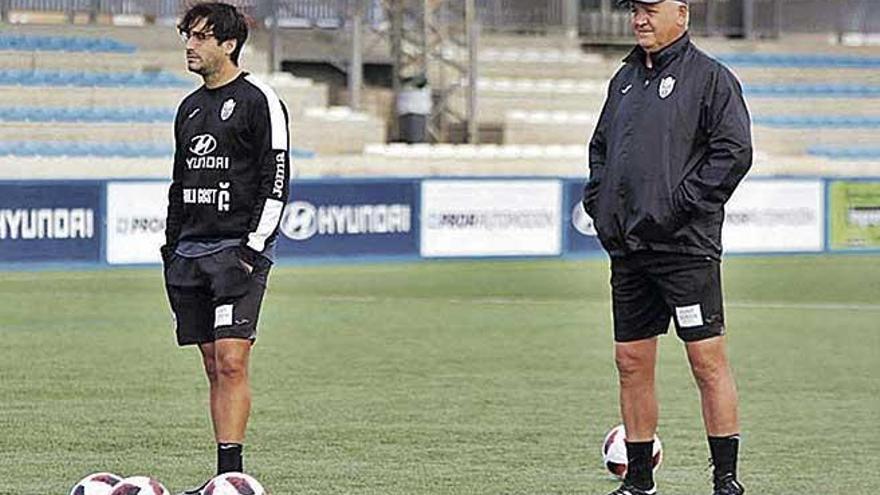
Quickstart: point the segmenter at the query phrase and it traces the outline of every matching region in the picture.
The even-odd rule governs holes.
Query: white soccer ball
[[[622,479],[626,476],[628,458],[625,440],[626,436],[624,426],[622,424],[612,428],[606,435],[602,447],[602,452],[603,462],[607,470],[617,478]],[[658,436],[654,435],[652,458],[653,470],[656,472],[660,466],[663,456],[662,445]]]
[[[156,480],[145,476],[134,476],[123,479],[115,486],[110,495],[170,495],[169,491],[160,483]]]
[[[210,481],[203,491],[201,495],[264,495],[266,492],[262,485],[254,478],[246,474],[235,472],[230,472],[219,475]]]
[[[121,481],[121,477],[112,473],[104,472],[100,472],[86,476],[75,485],[70,491],[70,495],[109,495],[115,485]]]

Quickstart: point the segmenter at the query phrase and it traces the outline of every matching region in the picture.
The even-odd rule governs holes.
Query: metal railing
[[[379,0],[224,0],[243,9],[245,13],[260,23],[272,18],[273,9],[276,9],[280,25],[290,27],[321,27],[326,28],[343,27],[354,2],[363,2],[366,6],[363,10],[365,21],[372,24],[380,23],[386,19]],[[195,0],[0,0],[0,13],[6,14],[11,11],[44,12],[60,12],[70,14],[87,13],[93,18],[103,15],[117,15],[121,14],[142,15],[149,19],[166,19],[178,17]],[[480,22],[485,30],[544,31],[562,28],[566,20],[566,3],[577,0],[477,0],[476,4]]]
[[[763,37],[773,37],[785,33],[880,33],[880,0],[691,0],[691,27],[694,32],[706,35]],[[481,28],[486,31],[556,32],[577,27],[581,35],[589,37],[620,37],[629,35],[627,10],[614,8],[615,0],[475,0]],[[343,28],[355,2],[363,2],[366,6],[362,11],[366,22],[375,26],[386,20],[380,0],[225,0],[241,8],[258,23],[262,24],[276,12],[281,27]],[[186,7],[198,0],[0,0],[0,18],[6,21],[9,11],[65,12],[72,21],[75,14],[88,14],[91,20],[103,15],[141,15],[149,20],[177,18]]]
[[[565,21],[564,0],[478,0],[477,5],[478,13],[481,26],[485,29],[501,31],[519,31],[542,32],[563,27]]]
[[[840,35],[847,33],[880,33],[880,1],[876,0],[690,0],[691,31],[699,35],[759,38],[773,38],[788,33],[832,33]],[[580,34],[589,38],[630,36],[629,15],[626,9],[592,8],[582,9],[580,16]]]

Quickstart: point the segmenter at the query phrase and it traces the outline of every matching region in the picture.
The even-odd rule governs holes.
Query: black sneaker
[[[210,482],[212,480],[207,480],[209,481],[204,482],[201,486],[180,492],[178,495],[202,495],[202,493],[205,488]]]
[[[612,492],[607,495],[657,495],[656,485],[649,490],[644,490],[637,488],[632,485],[625,483],[623,483],[619,488]]]
[[[732,475],[728,475],[719,479],[714,479],[714,488],[713,495],[742,495],[746,492],[744,488]]]

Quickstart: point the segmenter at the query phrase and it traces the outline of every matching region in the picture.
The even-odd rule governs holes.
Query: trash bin
[[[427,80],[423,77],[404,80],[397,101],[397,110],[401,141],[409,144],[416,143],[423,143],[428,141],[427,126],[432,107],[432,97],[430,88],[427,84]]]

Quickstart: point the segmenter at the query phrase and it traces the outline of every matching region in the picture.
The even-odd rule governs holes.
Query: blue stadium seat
[[[0,50],[33,51],[52,51],[85,52],[134,53],[136,49],[135,45],[128,44],[109,38],[101,38],[61,36],[17,35],[0,35]]]
[[[312,151],[299,148],[291,148],[290,153],[290,157],[293,159],[311,159],[315,157],[316,153]]]
[[[880,127],[880,116],[787,116],[757,116],[753,118],[755,124],[773,127],[804,128],[871,128]]]
[[[183,79],[174,74],[165,72],[86,72],[35,70],[0,70],[0,85],[49,86],[107,87],[115,86],[152,87],[185,86],[191,85],[191,82]]]
[[[720,60],[728,65],[760,67],[820,68],[880,68],[880,57],[867,57],[819,54],[769,54],[747,53],[731,53],[718,56]]]
[[[139,108],[125,107],[0,107],[0,121],[14,122],[18,121],[41,122],[83,122],[150,123],[172,123],[174,118],[174,109],[162,107],[143,107]]]
[[[820,146],[815,146],[808,148],[808,154],[816,156],[820,156],[832,159],[849,160],[880,160],[880,147],[872,146],[839,146],[824,145]]]
[[[875,85],[853,84],[777,84],[772,85],[748,85],[743,89],[746,95],[752,97],[794,97],[825,98],[875,98],[880,97],[880,86]]]
[[[172,146],[163,143],[143,142],[126,143],[104,142],[54,141],[0,141],[0,156],[43,156],[56,157],[60,156],[77,157],[91,156],[96,157],[162,158],[172,159]],[[295,159],[308,159],[314,157],[316,153],[306,150],[293,148],[290,155]]]

